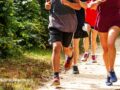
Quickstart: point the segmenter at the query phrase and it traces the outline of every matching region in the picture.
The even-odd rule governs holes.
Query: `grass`
[[[52,71],[51,68],[51,50],[45,50],[33,49],[28,51],[22,56],[20,56],[16,58],[1,59],[0,62],[0,90],[33,90],[39,86],[43,85],[43,82],[45,82],[49,80],[51,76]]]

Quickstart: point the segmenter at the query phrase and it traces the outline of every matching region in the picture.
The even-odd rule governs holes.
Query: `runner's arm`
[[[80,1],[80,4],[82,8],[87,9],[87,3],[85,2]]]
[[[107,1],[105,0],[95,0],[97,1],[91,1],[88,5],[87,4],[88,8],[94,9],[97,9],[97,6],[103,2]]]
[[[61,3],[71,8],[76,10],[80,10],[81,6],[80,5],[80,0],[74,0],[74,2],[71,2],[67,0],[61,0]]]

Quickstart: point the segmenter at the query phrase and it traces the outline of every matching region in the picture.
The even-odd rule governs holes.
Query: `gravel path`
[[[61,79],[61,85],[59,87],[55,87],[51,86],[50,87],[51,81],[46,83],[45,86],[42,87],[37,90],[120,90],[120,37],[117,41],[116,46],[117,51],[117,55],[115,65],[116,67],[115,68],[116,74],[118,78],[118,81],[115,83],[113,83],[113,86],[106,86],[105,84],[106,72],[103,61],[102,56],[102,50],[100,45],[98,45],[97,52],[97,60],[98,62],[93,64],[93,63],[90,62],[91,57],[90,56],[89,61],[85,62],[81,62],[78,64],[80,72],[80,74],[76,75],[72,74],[72,70],[68,71],[67,73],[63,73],[63,71],[60,75]]]

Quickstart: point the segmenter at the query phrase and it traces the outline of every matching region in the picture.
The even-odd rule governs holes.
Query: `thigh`
[[[108,37],[108,43],[111,44],[109,43],[114,44],[115,43],[115,39],[116,40],[118,36],[120,31],[120,27],[116,26],[112,26],[109,30]]]
[[[98,31],[97,31],[94,29],[91,30],[91,35],[92,39],[96,39],[97,37]]]
[[[100,43],[101,43],[103,49],[108,49],[108,44],[107,46],[108,38],[108,33],[105,33],[99,32]]]

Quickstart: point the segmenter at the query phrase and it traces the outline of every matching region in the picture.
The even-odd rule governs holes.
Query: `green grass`
[[[52,71],[51,66],[51,50],[31,49],[33,50],[26,51],[24,55],[22,56],[20,56],[16,58],[1,59],[0,62],[0,90],[35,90],[32,88],[36,88],[36,87],[44,84],[42,83],[45,82],[49,80],[51,76]],[[17,80],[17,81],[14,80],[18,79]]]
[[[51,52],[53,52],[49,49],[44,50],[40,49],[35,49],[37,48],[30,50],[25,53],[25,56],[35,58],[36,59],[49,60],[51,59]]]

